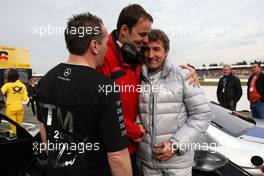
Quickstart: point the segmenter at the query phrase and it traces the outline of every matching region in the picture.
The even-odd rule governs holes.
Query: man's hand
[[[171,142],[169,141],[165,141],[158,144],[155,144],[154,147],[154,156],[157,160],[164,161],[171,159],[175,152],[176,152],[173,148],[173,146]]]
[[[147,131],[141,123],[137,124],[137,125],[141,131],[144,137],[144,135],[145,135]]]
[[[133,142],[138,143],[142,142],[143,141],[143,137],[139,137],[141,138],[132,139]]]
[[[190,80],[189,83],[189,84],[194,86],[193,87],[197,86],[200,87],[200,84],[198,79],[198,75],[196,71],[193,66],[192,66],[188,64],[184,64],[180,65],[181,68],[186,69],[190,72],[189,73],[186,77],[185,80]]]
[[[139,128],[142,133],[142,136],[138,138],[134,139],[132,139],[133,142],[138,143],[142,142],[143,140],[143,138],[146,132],[146,130],[143,126],[142,124],[136,124]]]

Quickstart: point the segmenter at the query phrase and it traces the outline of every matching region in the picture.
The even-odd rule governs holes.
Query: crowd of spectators
[[[197,70],[199,77],[199,78],[203,79],[208,78],[215,79],[219,79],[222,75],[223,74],[222,67],[218,67],[220,68],[198,68]],[[251,73],[251,68],[250,66],[246,66],[244,67],[240,67],[236,68],[234,67],[232,68],[233,74],[237,76],[238,78],[243,79],[248,79]]]

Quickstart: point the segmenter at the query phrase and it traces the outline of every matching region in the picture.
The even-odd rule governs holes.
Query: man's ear
[[[165,58],[167,58],[169,51],[166,51],[165,54]]]
[[[123,24],[120,29],[120,33],[122,37],[127,37],[127,36],[129,33],[129,29],[127,25]]]
[[[90,48],[92,53],[94,54],[98,54],[99,52],[99,46],[97,41],[96,40],[92,40],[90,44]]]

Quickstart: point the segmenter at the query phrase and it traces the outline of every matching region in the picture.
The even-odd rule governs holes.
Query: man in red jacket
[[[141,63],[139,54],[142,48],[148,41],[148,34],[151,30],[151,25],[153,21],[151,15],[146,12],[140,5],[134,4],[126,7],[122,10],[119,16],[117,24],[117,29],[112,32],[109,36],[108,41],[107,51],[102,66],[97,68],[97,70],[107,76],[111,77],[115,81],[116,85],[121,86],[120,95],[121,95],[122,107],[123,115],[128,137],[130,141],[129,151],[131,155],[131,160],[133,168],[134,176],[136,172],[135,161],[136,142],[140,142],[144,132],[140,127],[140,126],[135,123],[137,115],[138,109],[138,100],[139,92],[133,91],[140,83],[140,73]],[[135,52],[135,55],[139,55],[135,58],[131,57],[129,53],[128,49],[131,49],[131,53]],[[126,85],[128,87],[125,89]]]
[[[144,10],[144,8],[137,4],[132,4],[124,8],[120,13],[117,24],[117,29],[112,32],[109,36],[107,50],[102,66],[97,67],[97,70],[106,76],[111,77],[114,81],[120,91],[122,106],[122,110],[128,138],[130,142],[129,149],[133,171],[133,175],[137,175],[136,158],[135,154],[136,148],[136,143],[141,142],[142,138],[144,134],[144,130],[141,125],[136,124],[136,120],[138,111],[138,105],[139,89],[137,89],[140,84],[140,75],[141,61],[143,58],[144,47],[148,41],[148,35],[151,30],[151,26],[153,22],[152,16]]]

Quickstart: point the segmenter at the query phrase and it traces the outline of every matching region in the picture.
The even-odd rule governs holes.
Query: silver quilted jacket
[[[185,81],[185,76],[189,72],[178,67],[164,65],[164,66],[159,77],[153,86],[147,73],[147,68],[144,64],[142,68],[142,80],[141,84],[142,88],[151,87],[149,91],[141,91],[139,103],[139,117],[142,124],[148,131],[144,137],[143,141],[138,145],[137,154],[139,163],[142,162],[152,168],[173,168],[178,169],[192,166],[194,155],[194,145],[199,138],[207,129],[212,118],[212,114],[209,107],[207,99],[203,92],[200,88],[189,85],[188,81]],[[179,148],[179,149],[170,160],[164,161],[159,161],[154,158],[152,154],[154,145],[166,140],[170,140],[173,144]]]

